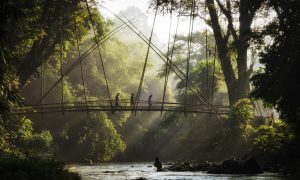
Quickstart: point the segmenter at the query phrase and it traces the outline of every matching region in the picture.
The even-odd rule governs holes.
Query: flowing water
[[[162,179],[171,180],[177,179],[194,180],[198,179],[203,180],[219,180],[223,179],[242,180],[253,180],[251,179],[260,180],[275,180],[286,179],[279,175],[271,173],[267,173],[256,175],[235,175],[213,174],[208,174],[204,172],[156,172],[152,162],[134,163],[102,163],[94,165],[69,165],[69,169],[72,171],[78,172],[82,177],[83,180],[111,180],[134,179],[140,178],[160,180]]]

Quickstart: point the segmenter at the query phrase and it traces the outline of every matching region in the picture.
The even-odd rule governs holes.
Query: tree
[[[17,72],[20,82],[20,87],[24,86],[27,81],[37,70],[40,65],[45,62],[56,52],[64,48],[63,51],[68,50],[61,46],[67,41],[75,43],[76,36],[75,31],[75,22],[77,24],[79,40],[89,33],[90,27],[90,18],[94,21],[97,33],[99,37],[105,33],[105,24],[93,0],[88,2],[91,10],[91,18],[89,15],[84,1],[75,0],[51,1],[52,0],[40,1],[24,2],[20,0],[16,2],[16,5],[22,7],[22,11],[27,17],[13,27],[17,29],[15,36],[12,33],[11,37],[17,37],[18,42],[26,42],[22,46],[25,51],[21,51],[19,57],[25,57],[20,59],[20,65]],[[19,44],[13,45],[16,47],[20,46]],[[21,37],[16,33],[23,34]]]
[[[181,35],[177,35],[176,40],[173,51],[173,63],[180,69],[184,69],[186,66],[186,54],[190,53],[189,81],[193,83],[209,101],[213,100],[215,104],[216,103],[214,95],[220,91],[221,87],[224,83],[224,79],[220,64],[214,52],[215,50],[215,45],[214,41],[213,34],[207,34],[207,46],[205,45],[206,39],[204,33],[199,32],[193,33],[191,39],[187,36]],[[176,89],[178,94],[177,95],[177,100],[184,103],[185,95],[185,79],[182,79],[177,76],[173,76],[177,81]],[[197,103],[197,96],[191,91],[187,88],[187,102],[192,102]],[[164,64],[160,70],[158,75],[164,78],[167,64]],[[191,45],[189,48],[188,46],[190,40]],[[174,73],[171,70],[170,73]]]
[[[125,145],[122,140],[119,134],[115,128],[114,125],[105,113],[94,113],[90,115],[90,119],[86,120],[84,124],[84,131],[80,138],[78,143],[79,149],[83,149],[79,156],[90,159],[94,161],[108,161],[113,159],[117,155],[125,150]]]
[[[276,108],[280,113],[282,119],[289,123],[294,128],[296,143],[297,141],[300,148],[300,97],[299,93],[300,89],[300,80],[299,76],[300,60],[299,62],[300,52],[299,48],[300,44],[300,25],[299,21],[300,17],[300,2],[291,0],[288,1],[282,0],[277,1],[269,1],[268,6],[273,8],[277,15],[273,22],[269,24],[261,34],[264,36],[268,35],[273,39],[273,43],[270,45],[265,47],[265,50],[260,53],[260,62],[264,67],[253,76],[251,80],[254,86],[252,93],[253,97],[264,100],[265,104]]]
[[[249,78],[252,71],[252,66],[248,67],[247,64],[247,51],[250,44],[251,26],[254,16],[263,4],[264,0],[241,0],[237,1],[223,0],[206,0],[205,4],[199,0],[184,0],[182,1],[168,0],[162,1],[154,1],[154,5],[158,4],[164,10],[172,9],[169,7],[178,8],[182,6],[188,16],[191,12],[201,18],[212,28],[216,44],[221,65],[228,91],[230,105],[232,105],[240,99],[248,96],[250,88],[249,82]],[[206,18],[206,8],[203,12],[204,6],[208,8],[209,19]],[[232,56],[232,51],[235,55]],[[235,71],[237,68],[237,74]]]
[[[221,83],[223,82],[223,78],[220,66],[217,62],[216,64],[213,59],[209,59],[207,63],[203,60],[198,61],[191,69],[192,69],[189,75],[189,78],[206,96],[209,101],[210,99],[210,101],[214,99],[214,95],[216,95],[220,89]],[[177,98],[180,102],[184,102],[185,95],[185,82],[183,81],[179,81],[176,86],[177,92],[178,90]],[[197,97],[190,91],[188,91],[187,98],[187,102],[192,103],[196,103]]]
[[[10,29],[13,25],[21,20],[23,15],[21,11],[16,7],[14,3],[10,3],[6,1],[1,1],[0,4],[0,62],[0,121],[6,119],[5,115],[5,111],[9,110],[13,104],[17,103],[21,103],[21,99],[19,97],[16,93],[16,88],[17,90],[18,84],[17,78],[15,75],[16,64],[16,59],[14,58],[14,54],[11,52],[12,50],[9,39],[10,39]]]

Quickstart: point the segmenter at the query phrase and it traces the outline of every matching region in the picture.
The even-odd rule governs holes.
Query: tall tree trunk
[[[23,61],[22,65],[19,68],[17,74],[19,78],[20,83],[20,87],[23,87],[34,72],[36,72],[37,68],[40,67],[43,62],[48,59],[50,55],[54,52],[55,42],[56,41],[50,41],[50,37],[49,36],[45,36],[42,40],[35,40],[30,50],[27,55]]]
[[[26,84],[27,81],[31,76],[37,69],[41,64],[44,59],[44,51],[48,50],[47,49],[47,46],[49,42],[49,34],[46,35],[46,36],[40,39],[38,39],[34,41],[30,50],[27,54],[27,55],[23,61],[21,66],[19,68],[17,74],[19,78],[20,84],[19,86],[22,87]],[[47,27],[48,25],[49,18],[51,11],[51,6],[52,4],[50,0],[46,0],[43,6],[43,11],[40,18],[39,23],[41,27]]]
[[[222,70],[225,78],[225,82],[227,86],[230,106],[236,102],[236,91],[235,93],[237,79],[236,78],[231,61],[231,60],[228,53],[227,43],[228,43],[226,39],[223,35],[221,31],[221,28],[219,23],[215,5],[214,4],[214,0],[207,0],[207,5],[209,12],[211,20],[211,23],[214,34],[215,39],[218,50],[218,56],[220,60]]]
[[[213,30],[217,48],[218,48],[218,56],[220,60],[223,73],[225,78],[225,82],[227,86],[229,99],[229,104],[232,105],[236,103],[239,99],[247,97],[250,90],[250,85],[249,81],[250,73],[248,69],[247,62],[247,52],[249,45],[249,38],[251,31],[250,27],[255,13],[259,4],[258,3],[255,9],[251,1],[252,0],[240,0],[239,13],[240,13],[239,20],[239,35],[235,32],[232,20],[230,7],[227,9],[218,1],[220,8],[228,19],[228,25],[229,31],[232,35],[237,55],[237,78],[228,53],[229,47],[228,36],[222,34],[221,27],[219,23],[215,3],[214,5],[215,0],[206,0],[209,13],[210,14],[211,24]],[[228,5],[230,6],[230,1],[227,1]]]
[[[249,45],[249,39],[251,31],[251,26],[250,28],[253,18],[253,17],[250,12],[249,14],[250,4],[250,0],[241,0],[240,3],[240,12],[239,23],[240,21],[239,30],[240,34],[238,43],[236,43],[237,47],[237,59],[238,71],[239,87],[238,87],[241,91],[240,97],[247,97],[250,90],[249,77],[250,76],[249,71],[247,65],[247,52]]]
[[[64,0],[66,1],[61,1],[45,0],[43,6],[43,10],[38,23],[40,27],[42,27],[45,34],[44,36],[34,41],[30,50],[27,55],[24,59],[22,64],[19,68],[17,74],[19,78],[20,82],[20,87],[23,87],[31,76],[43,62],[47,61],[50,56],[55,52],[55,46],[62,41],[68,39],[70,35],[62,37],[61,36],[62,33],[67,32],[64,28],[71,30],[72,26],[70,26],[73,22],[72,17],[73,19],[73,12],[80,1],[76,0],[70,1]]]

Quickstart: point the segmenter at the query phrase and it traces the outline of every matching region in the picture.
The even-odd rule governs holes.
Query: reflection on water
[[[245,180],[257,179],[262,180],[274,180],[285,179],[277,174],[266,173],[258,175],[225,175],[207,174],[204,172],[156,172],[156,171],[151,162],[146,162],[142,163],[102,163],[95,165],[70,165],[69,168],[73,171],[78,172],[82,176],[83,180],[95,180],[97,179],[106,180],[133,179],[141,178],[152,179],[158,179],[156,180],[165,179],[169,180],[178,179],[194,180],[197,179],[205,180],[207,179],[218,180],[222,179]]]

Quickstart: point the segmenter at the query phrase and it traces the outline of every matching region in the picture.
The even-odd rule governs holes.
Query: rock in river
[[[238,158],[230,158],[226,160],[225,160],[220,164],[213,168],[209,170],[208,169],[208,173],[221,174],[259,174],[263,172],[262,170],[255,159],[256,158],[254,158],[250,156],[246,156],[246,157],[240,159]]]

